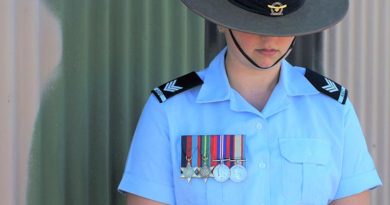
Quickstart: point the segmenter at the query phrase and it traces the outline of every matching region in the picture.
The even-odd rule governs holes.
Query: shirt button
[[[256,128],[260,130],[261,128],[262,130],[262,126],[263,127],[261,123],[257,123],[256,126]]]
[[[266,164],[263,162],[261,162],[258,164],[259,168],[263,169],[266,168]]]

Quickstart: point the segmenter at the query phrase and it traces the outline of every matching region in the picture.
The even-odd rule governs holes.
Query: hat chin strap
[[[229,32],[232,38],[234,43],[244,57],[255,67],[259,69],[268,69],[273,67],[286,57],[291,51],[295,43],[296,38],[294,36],[294,39],[290,45],[288,49],[275,63],[268,67],[262,67],[260,66],[252,59],[245,53],[237,41],[231,29],[229,29]]]

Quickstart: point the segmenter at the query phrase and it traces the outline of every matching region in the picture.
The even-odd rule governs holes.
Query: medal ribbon
[[[187,162],[186,157],[186,152],[187,142],[186,144],[187,140],[187,136],[182,136],[181,139],[181,166],[182,168],[186,167]]]
[[[198,143],[197,150],[197,167],[201,167],[202,165],[202,149],[203,143],[202,143],[204,136],[200,135],[198,135],[197,138],[197,145]]]
[[[243,164],[244,157],[243,146],[243,135],[235,135],[234,138],[234,154],[232,158],[232,160],[233,160],[235,164]],[[234,161],[235,160],[241,160],[239,161]]]
[[[244,135],[196,135],[192,136],[190,135],[186,135],[182,136],[181,145],[181,150],[182,154],[181,159],[181,167],[186,167],[188,160],[192,167],[202,167],[205,162],[208,167],[216,167],[219,163],[223,163],[230,168],[237,163],[242,165],[245,160],[244,153]],[[193,158],[192,147],[197,148],[196,152]]]
[[[208,167],[210,166],[210,162],[209,164],[210,158],[209,152],[210,150],[210,137],[206,135],[206,136],[203,137],[202,146],[201,145],[202,149],[202,159],[201,157],[202,161],[202,165],[200,166],[206,165]]]
[[[220,158],[219,158],[221,165],[222,163],[223,165],[226,160],[226,156],[227,152],[226,153],[227,148],[226,150],[226,146],[225,142],[228,140],[225,140],[226,136],[222,135],[220,135],[219,138],[219,142],[220,150],[219,154]]]
[[[198,137],[197,135],[193,135],[192,137],[191,135],[192,141],[192,146],[190,152],[191,150],[191,154],[189,155],[194,156],[190,159],[192,160],[191,165],[193,167],[197,167],[198,161],[198,153],[192,153],[192,148],[197,148],[198,146]]]
[[[224,138],[224,148],[225,146],[224,151],[225,149],[224,158],[226,161],[227,159],[226,164],[230,169],[231,167],[231,163],[230,158],[231,160],[231,155],[233,144],[231,142],[232,135],[225,135]]]
[[[218,136],[216,135],[212,135],[211,138],[211,151],[210,149],[211,155],[211,167],[214,167],[218,165],[218,161],[217,163],[218,157]]]
[[[187,163],[188,161],[191,165],[192,168],[192,136],[187,136],[186,145],[186,149],[185,153],[186,165]]]

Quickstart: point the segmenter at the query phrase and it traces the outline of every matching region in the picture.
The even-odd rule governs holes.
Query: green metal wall
[[[143,105],[149,95],[152,88],[174,77],[204,67],[204,21],[185,9],[179,0],[47,0],[41,3],[47,4],[60,20],[63,39],[62,61],[59,68],[59,73],[55,80],[45,89],[34,131],[31,153],[27,202],[31,205],[116,204],[124,204],[124,196],[118,193],[116,189],[122,174],[132,134]]]

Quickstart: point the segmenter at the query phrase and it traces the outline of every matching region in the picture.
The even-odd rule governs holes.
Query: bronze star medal
[[[204,182],[207,182],[208,177],[210,176],[211,172],[210,168],[208,167],[206,163],[203,163],[203,165],[200,171],[200,174],[203,179],[204,177]]]
[[[191,158],[188,159],[187,157],[187,165],[183,170],[183,174],[184,178],[186,178],[189,184],[189,181],[190,183],[192,177],[194,174],[195,173],[193,168],[192,167],[190,161],[191,163]]]
[[[208,165],[209,160],[210,147],[209,149],[210,143],[210,138],[207,136],[206,136],[202,138],[202,151],[201,149],[202,157],[202,166],[200,170],[200,175],[204,180],[204,182],[207,182],[207,180],[211,173],[211,171]]]

